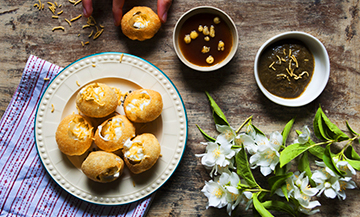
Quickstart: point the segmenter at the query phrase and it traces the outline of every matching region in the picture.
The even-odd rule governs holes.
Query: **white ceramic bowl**
[[[191,9],[183,14],[179,19],[176,24],[174,29],[173,38],[173,44],[176,53],[179,59],[186,65],[192,69],[205,72],[212,71],[216,70],[224,66],[232,59],[236,52],[238,45],[238,33],[235,24],[229,16],[223,11],[217,8],[210,6],[200,6]],[[230,52],[224,60],[217,64],[210,66],[199,66],[192,63],[187,60],[182,53],[179,46],[179,40],[178,42],[180,30],[186,20],[195,15],[200,13],[208,13],[213,14],[220,17],[220,19],[226,22],[229,27],[232,34],[232,42],[233,44]]]
[[[328,54],[324,46],[318,39],[313,36],[309,34],[304,32],[293,31],[289,32],[282,33],[271,38],[262,45],[258,51],[255,58],[254,69],[255,78],[258,86],[265,96],[272,101],[280,105],[291,107],[299,107],[307,104],[311,102],[317,98],[321,94],[327,83],[329,78],[330,72],[330,63]],[[274,95],[265,89],[260,80],[258,74],[258,65],[259,59],[262,53],[266,48],[274,43],[284,39],[296,39],[301,41],[308,47],[310,51],[313,55],[315,61],[315,65],[314,72],[312,78],[310,82],[303,93],[299,97],[295,98],[284,98]]]

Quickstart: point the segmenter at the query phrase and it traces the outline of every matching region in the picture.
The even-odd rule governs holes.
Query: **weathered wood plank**
[[[149,212],[149,216],[226,216],[226,210],[211,209],[206,210],[207,199],[200,191],[208,177],[208,173],[201,165],[195,154],[204,152],[204,146],[199,143],[205,141],[194,125],[198,124],[210,134],[216,135],[207,99],[203,91],[209,91],[235,128],[251,115],[255,115],[253,122],[267,133],[277,130],[281,131],[285,123],[293,117],[297,116],[294,128],[299,129],[305,124],[311,126],[316,109],[320,103],[329,118],[343,130],[347,130],[344,121],[348,120],[353,128],[360,131],[360,93],[359,22],[359,1],[313,0],[295,1],[247,0],[217,1],[213,0],[197,1],[190,0],[174,1],[170,11],[168,20],[153,39],[144,42],[132,41],[126,38],[118,27],[113,26],[111,10],[111,1],[95,1],[94,18],[105,27],[104,33],[96,40],[89,39],[90,29],[81,29],[86,22],[85,18],[75,21],[70,28],[63,18],[72,18],[82,13],[81,5],[74,7],[64,0],[57,2],[63,4],[64,12],[59,20],[51,19],[51,12],[46,8],[41,12],[32,5],[38,2],[33,0],[17,1],[0,1],[0,39],[0,115],[3,114],[19,82],[28,55],[33,54],[63,67],[84,56],[97,52],[114,51],[124,52],[139,56],[153,63],[165,72],[178,88],[185,103],[189,120],[189,131],[187,147],[182,160],[175,173],[158,192]],[[269,101],[258,89],[253,74],[254,58],[259,47],[269,38],[279,33],[294,30],[303,31],[313,35],[323,42],[329,54],[331,63],[331,76],[325,90],[314,102],[299,108],[285,108]],[[212,73],[201,73],[191,70],[182,64],[177,58],[172,45],[172,33],[176,22],[183,13],[193,7],[201,5],[212,5],[224,10],[233,18],[239,32],[240,44],[236,56],[226,67]],[[320,198],[321,206],[321,213],[314,216],[359,216],[359,190],[348,190],[346,201],[331,200]],[[125,2],[125,12],[136,5],[148,5],[156,11],[156,1],[145,1],[135,0]],[[50,31],[56,25],[65,26],[65,31]],[[83,47],[80,42],[89,40],[90,44]],[[251,212],[241,212],[241,216],[251,216]],[[359,175],[354,179],[359,183]]]

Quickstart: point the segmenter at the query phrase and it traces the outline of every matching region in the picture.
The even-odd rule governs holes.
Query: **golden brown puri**
[[[67,155],[72,156],[77,155],[81,155],[87,151],[90,147],[92,143],[93,132],[93,128],[89,122],[82,116],[77,114],[73,114],[64,118],[59,124],[55,135],[56,141],[61,152]]]
[[[118,156],[112,153],[101,151],[93,151],[89,155],[81,165],[81,169],[86,176],[92,180],[98,182],[105,183],[113,181],[120,177],[123,171],[124,165],[124,161]]]
[[[117,95],[114,90],[105,84],[101,83],[93,83],[88,85],[81,89],[77,95],[76,104],[81,113],[87,116],[95,118],[99,118],[104,117],[109,115],[115,111],[118,105],[118,99]]]
[[[132,92],[127,96],[124,102],[124,110],[126,115],[129,120],[138,123],[144,123],[152,121],[156,119],[161,114],[163,106],[163,102],[160,93],[153,90],[147,89],[140,89]]]
[[[95,144],[101,149],[108,152],[113,152],[117,150],[122,148],[124,143],[129,139],[135,137],[135,128],[133,124],[123,115],[117,115],[111,118],[110,118],[104,122],[98,127],[94,136],[95,140]]]
[[[134,7],[124,15],[121,21],[121,25],[122,31],[129,39],[143,41],[151,38],[157,33],[161,26],[161,22],[158,16],[151,8],[147,7]]]
[[[160,155],[161,149],[160,145],[156,137],[152,134],[148,133],[143,134],[139,135],[132,140],[128,140],[124,145],[122,150],[124,157],[125,163],[131,172],[135,174],[138,174],[148,170],[156,163]]]

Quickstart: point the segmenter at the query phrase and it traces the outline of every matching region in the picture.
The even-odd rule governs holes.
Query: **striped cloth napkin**
[[[116,206],[103,206],[89,203],[81,200],[71,195],[61,188],[49,175],[44,168],[37,153],[34,140],[34,121],[36,109],[42,94],[50,82],[44,78],[52,79],[63,69],[58,66],[31,55],[27,62],[19,85],[8,107],[2,117],[0,123],[0,216],[122,216],[126,217],[133,216],[145,216],[155,194],[131,204]]]

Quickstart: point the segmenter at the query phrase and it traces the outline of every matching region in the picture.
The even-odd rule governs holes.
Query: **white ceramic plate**
[[[53,179],[64,189],[71,194],[85,201],[103,205],[120,205],[130,203],[148,196],[164,184],[172,175],[180,161],[186,146],[187,134],[187,118],[185,108],[180,95],[173,83],[162,71],[152,64],[138,57],[132,55],[110,52],[112,53],[100,53],[85,57],[69,65],[54,78],[43,95],[37,109],[35,124],[35,141],[39,156],[45,168]],[[142,88],[152,89],[159,92],[163,99],[163,110],[161,116],[151,123],[138,127],[137,134],[145,132],[153,133],[158,139],[161,145],[161,156],[157,162],[150,170],[138,175],[131,174],[126,167],[122,176],[116,181],[109,183],[97,183],[87,178],[80,169],[80,165],[89,152],[79,157],[69,157],[61,153],[57,146],[55,135],[58,124],[64,117],[77,111],[75,104],[75,98],[77,93],[83,86],[93,82],[101,82],[119,88],[122,92]],[[123,115],[123,108],[119,106],[117,111]]]

